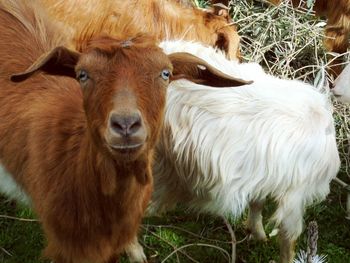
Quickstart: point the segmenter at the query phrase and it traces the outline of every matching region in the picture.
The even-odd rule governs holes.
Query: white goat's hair
[[[0,188],[0,193],[1,193],[10,198],[18,201],[24,204],[29,205],[31,204],[29,196],[25,193],[15,181],[13,178],[5,169],[0,162],[0,183],[1,181]]]
[[[155,183],[155,190],[150,211],[155,211],[182,201],[194,209],[219,215],[228,214],[240,217],[250,201],[261,200],[269,195],[277,202],[278,206],[273,218],[277,225],[283,224],[289,238],[296,239],[302,231],[302,216],[306,206],[325,198],[329,191],[329,183],[336,176],[340,163],[336,143],[331,106],[327,97],[308,84],[297,81],[279,79],[266,74],[257,63],[240,64],[228,61],[214,50],[195,43],[182,43],[164,42],[160,45],[166,53],[187,52],[197,55],[212,65],[228,74],[248,80],[254,80],[254,84],[231,88],[213,88],[182,80],[172,82],[169,86],[163,131],[157,149],[154,171]]]
[[[337,97],[337,100],[348,103],[350,103],[350,63],[349,63],[335,81],[334,83],[334,87],[332,90],[333,94]]]
[[[297,255],[296,259],[294,259],[293,263],[307,263],[307,253],[305,251],[301,250]],[[313,257],[311,262],[314,263],[324,263],[328,262],[326,260],[327,256],[325,255],[320,255],[322,256],[317,255]]]

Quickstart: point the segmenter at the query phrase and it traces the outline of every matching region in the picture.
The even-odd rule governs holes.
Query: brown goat
[[[182,53],[166,56],[151,38],[140,36],[123,42],[106,36],[87,41],[80,53],[63,47],[71,40],[55,23],[50,21],[34,0],[0,0],[0,7],[0,120],[0,158],[2,164],[29,197],[41,222],[48,242],[45,255],[56,263],[111,262],[136,239],[138,227],[152,191],[152,179],[151,168],[153,151],[162,123],[166,91],[172,68],[171,60],[175,61],[174,72],[185,78],[187,72],[193,72],[188,77],[200,82],[212,81],[211,68],[199,69],[202,61],[191,55]],[[231,78],[215,71],[223,79]]]
[[[324,44],[328,51],[337,53],[341,54],[346,52],[349,44],[350,24],[350,0],[339,0],[335,1],[323,0],[315,0],[314,2],[313,9],[318,16],[325,16],[327,19],[327,25],[325,31],[326,39],[325,37]],[[333,76],[338,76],[342,70],[342,66],[338,64],[342,63],[341,59],[335,59],[331,64],[330,69]],[[306,0],[290,0],[294,7],[306,7]],[[268,0],[274,4],[279,4],[282,0]]]
[[[76,42],[80,42],[102,32],[115,36],[122,32],[123,34],[132,36],[140,32],[151,34],[159,40],[174,39],[182,39],[192,41],[198,41],[225,51],[229,59],[237,59],[240,57],[239,48],[239,38],[235,26],[231,25],[226,15],[218,15],[220,10],[212,11],[207,11],[200,9],[182,6],[173,0],[133,0],[129,1],[119,0],[107,0],[103,1],[95,0],[85,0],[83,6],[79,0],[41,0],[42,4],[47,8],[52,16],[68,25],[76,30]]]

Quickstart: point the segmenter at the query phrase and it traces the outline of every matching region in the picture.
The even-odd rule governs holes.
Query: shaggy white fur
[[[277,203],[277,210],[272,218],[281,229],[280,233],[282,242],[281,262],[293,262],[293,243],[302,231],[302,222],[304,210],[306,206],[325,198],[329,191],[329,183],[336,176],[340,163],[336,144],[332,113],[332,108],[327,97],[311,86],[298,81],[284,80],[265,74],[262,68],[256,63],[239,64],[225,59],[224,55],[200,44],[178,41],[176,42],[164,42],[160,45],[166,53],[188,52],[200,57],[210,64],[227,74],[247,80],[254,80],[253,84],[239,87],[215,89],[183,80],[176,81],[169,86],[163,132],[158,145],[154,171],[155,187],[151,210],[158,211],[170,207],[178,202],[182,202],[197,210],[220,215],[225,214],[240,216],[249,204],[262,203],[267,196],[271,196]],[[261,225],[261,207],[253,213],[251,226]],[[265,237],[262,226],[257,236]]]
[[[1,193],[10,198],[18,201],[27,205],[30,205],[30,200],[28,194],[27,196],[18,184],[17,184],[13,178],[4,168],[0,162],[0,193]]]
[[[280,204],[274,219],[279,223],[288,215],[291,224],[288,233],[293,239],[300,234],[302,221],[292,217],[299,217],[306,205],[317,199],[323,199],[329,191],[329,182],[337,173],[339,162],[335,139],[332,115],[327,99],[321,94],[307,85],[296,82],[290,85],[289,81],[276,80],[281,83],[266,82],[228,89],[214,89],[194,84],[187,81],[178,81],[169,88],[167,108],[165,116],[164,129],[158,148],[155,175],[157,181],[160,176],[161,183],[157,184],[154,202],[161,201],[163,194],[158,195],[158,191],[167,192],[173,197],[177,197],[178,191],[161,190],[165,187],[184,187],[177,198],[191,198],[189,205],[198,209],[217,214],[226,214],[241,215],[249,201],[261,199],[271,194]],[[183,195],[182,191],[188,191],[187,195]]]

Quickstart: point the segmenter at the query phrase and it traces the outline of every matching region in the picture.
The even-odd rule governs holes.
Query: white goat
[[[334,87],[332,91],[335,96],[337,100],[346,103],[350,103],[350,62],[344,69],[335,81],[334,83]],[[347,204],[346,206],[347,214],[346,218],[350,220],[350,185],[343,182],[339,179],[337,178],[336,182],[338,183],[347,190]]]
[[[346,102],[350,103],[350,63],[349,63],[335,81],[334,83],[334,87],[332,90],[333,94],[336,96],[339,101]]]
[[[256,238],[261,239],[266,238],[262,223],[261,208],[266,197],[270,196],[277,202],[277,209],[273,218],[280,230],[281,252],[281,262],[292,262],[294,255],[294,243],[302,231],[303,214],[306,206],[324,199],[328,193],[330,181],[336,176],[340,163],[336,143],[331,106],[327,97],[311,86],[298,81],[284,80],[267,75],[257,63],[240,64],[226,60],[223,54],[218,53],[213,49],[195,43],[175,42],[164,42],[160,45],[167,54],[184,51],[197,55],[213,66],[232,76],[254,81],[253,84],[239,87],[215,89],[183,80],[175,81],[169,86],[163,132],[158,144],[154,170],[155,182],[155,190],[150,210],[154,212],[168,208],[181,201],[193,209],[218,215],[229,214],[239,217],[249,204],[250,206],[249,227]]]

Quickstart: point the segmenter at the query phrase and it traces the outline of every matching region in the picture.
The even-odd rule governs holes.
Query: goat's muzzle
[[[119,154],[127,154],[131,155],[136,154],[140,151],[146,140],[147,135],[142,118],[139,112],[124,114],[126,113],[120,113],[112,112],[109,117],[108,124],[108,128],[106,134],[106,140],[109,148],[111,152]]]

